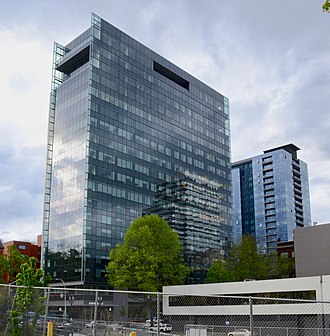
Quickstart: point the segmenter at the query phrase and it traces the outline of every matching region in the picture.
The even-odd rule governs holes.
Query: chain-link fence
[[[122,336],[134,335],[139,336],[145,336],[170,334],[177,336],[237,336],[241,335],[266,336],[280,336],[284,335],[311,336],[330,336],[330,303],[310,300],[296,300],[284,298],[252,297],[221,295],[199,295],[127,292],[120,291],[92,290],[65,287],[41,288],[30,288],[5,285],[0,285],[0,336],[52,335],[50,328],[53,328],[53,335],[79,336],[84,335],[99,336],[103,335]]]

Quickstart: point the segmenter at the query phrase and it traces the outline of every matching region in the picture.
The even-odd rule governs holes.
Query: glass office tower
[[[48,144],[43,233],[43,262],[47,274],[73,284],[89,284],[105,282],[105,269],[110,249],[123,240],[126,230],[132,221],[157,204],[157,191],[160,185],[177,183],[183,173],[198,177],[216,186],[211,197],[218,197],[217,202],[201,201],[207,212],[211,204],[217,206],[216,223],[210,223],[209,218],[198,217],[195,222],[196,232],[187,241],[188,249],[195,251],[206,252],[208,248],[217,249],[224,255],[227,240],[231,240],[232,219],[231,214],[229,107],[228,99],[94,14],[92,14],[91,27],[67,45],[55,44],[49,118]],[[194,202],[198,202],[200,194],[191,192],[190,197]],[[178,225],[175,229],[182,236]]]
[[[307,164],[297,158],[298,147],[292,144],[267,150],[262,154],[249,159],[243,160],[232,164],[233,188],[233,238],[237,243],[244,234],[255,236],[260,247],[267,252],[275,251],[277,247],[277,242],[293,240],[293,231],[296,227],[311,226],[311,215]]]
[[[179,235],[180,241],[183,247],[184,255],[186,263],[192,270],[187,283],[203,283],[207,272],[209,268],[216,260],[223,259],[228,256],[230,244],[228,231],[224,221],[223,213],[227,209],[222,207],[221,192],[222,184],[209,179],[204,176],[199,176],[186,171],[178,175],[176,181],[172,182],[164,182],[157,186],[157,190],[154,199],[154,205],[145,211],[148,213],[157,214],[166,220],[169,224]]]

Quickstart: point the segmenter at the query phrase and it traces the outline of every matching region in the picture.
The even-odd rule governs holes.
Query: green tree
[[[5,283],[5,275],[8,274],[9,270],[9,263],[5,256],[1,255],[0,256],[0,283]]]
[[[110,251],[110,261],[107,267],[108,276],[108,281],[114,288],[143,291],[160,291],[164,285],[182,284],[190,271],[188,267],[184,265],[181,253],[182,250],[177,233],[174,232],[165,220],[156,215],[146,215],[133,221],[127,232],[123,243]]]
[[[229,271],[225,267],[224,261],[220,260],[219,260],[214,263],[211,266],[208,272],[207,273],[205,281],[207,283],[212,283],[225,282],[232,281],[232,276]]]
[[[7,265],[8,267],[7,271],[8,277],[8,283],[11,283],[15,281],[18,273],[20,272],[20,268],[22,264],[26,263],[28,261],[29,257],[21,254],[15,245],[10,245],[7,250],[7,252],[4,256],[4,257],[7,261]]]
[[[230,252],[229,257],[226,262],[226,269],[230,274],[231,281],[241,281],[247,279],[263,279],[267,278],[268,273],[268,269],[267,264],[265,261],[265,255],[258,252],[258,248],[255,239],[250,236],[244,236],[239,244],[235,245]]]
[[[239,244],[234,245],[230,252],[229,257],[224,263],[222,261],[218,261],[211,266],[206,277],[206,282],[221,282],[242,281],[246,279],[253,279],[257,280],[288,277],[293,273],[294,266],[292,261],[288,260],[287,258],[279,257],[276,253],[270,254],[259,253],[255,239],[250,236],[244,236]]]
[[[268,278],[284,278],[294,276],[295,268],[294,262],[293,260],[286,257],[280,256],[279,256],[275,253],[273,253],[266,256],[266,263],[267,261],[269,272],[268,270],[269,275]]]
[[[38,318],[44,313],[44,306],[45,299],[43,291],[33,287],[44,287],[46,284],[43,278],[43,271],[36,267],[38,260],[34,257],[29,257],[20,267],[20,271],[16,276],[16,286],[25,286],[16,288],[15,303],[15,309],[10,310],[9,319],[9,335],[13,335],[18,336],[28,334],[34,334]],[[29,316],[29,312],[33,312],[34,316]]]
[[[326,0],[322,7],[323,11],[326,12],[330,13],[330,0]]]

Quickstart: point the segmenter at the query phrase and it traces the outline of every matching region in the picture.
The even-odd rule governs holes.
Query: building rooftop
[[[266,150],[263,151],[264,154],[272,152],[278,150],[282,149],[287,151],[287,152],[291,154],[294,159],[297,160],[297,151],[301,149],[295,145],[291,143],[292,144],[288,144],[273,148]],[[248,158],[237,161],[232,163],[232,168],[248,163],[252,161],[252,157],[250,158]]]
[[[253,162],[252,161],[252,158],[249,158],[245,159],[238,161],[232,163],[232,168],[236,168],[234,167],[242,165],[244,164]]]
[[[295,145],[291,143],[292,144],[288,144],[277,147],[270,149],[264,151],[265,154],[271,152],[281,149],[283,149],[290,153],[293,157],[295,159],[297,159],[297,151],[301,149]]]

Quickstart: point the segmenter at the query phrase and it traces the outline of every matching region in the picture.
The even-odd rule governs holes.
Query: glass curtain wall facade
[[[216,232],[208,227],[209,221],[199,219],[199,233],[191,237],[189,245],[198,247],[202,238],[202,242],[217,240],[217,249],[224,249],[223,239],[231,240],[232,219],[231,214],[230,146],[229,107],[228,99],[94,14],[92,14],[91,27],[66,46],[55,44],[50,108],[43,232],[43,263],[47,274],[71,283],[105,283],[105,271],[110,249],[123,240],[126,230],[132,221],[157,203],[156,193],[159,185],[177,182],[183,172],[203,177],[217,186],[220,222]],[[198,199],[199,193],[190,195],[192,199]],[[210,204],[203,202],[206,212]]]
[[[164,182],[157,187],[153,206],[145,211],[148,213],[157,214],[166,220],[169,224],[178,234],[183,250],[186,263],[192,270],[187,283],[203,283],[207,272],[210,266],[216,261],[220,259],[224,260],[228,255],[230,245],[228,228],[225,222],[223,215],[226,210],[221,204],[222,199],[221,192],[222,185],[203,176],[199,176],[188,172],[184,172],[173,182]]]
[[[249,159],[238,162],[232,164],[233,184],[233,225],[234,239],[237,243],[245,233],[256,237],[259,246],[266,251],[275,251],[277,247],[277,242],[293,240],[293,228],[311,225],[311,216],[307,164],[297,158],[297,152],[299,148],[292,144],[268,150],[262,154]]]

